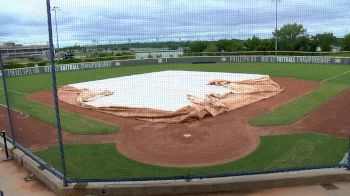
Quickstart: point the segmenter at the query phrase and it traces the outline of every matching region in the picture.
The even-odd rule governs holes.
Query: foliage
[[[41,61],[36,64],[39,66],[47,66],[48,64],[48,62],[46,61]]]
[[[216,52],[218,52],[218,48],[213,44],[209,44],[205,50],[203,52],[209,53],[211,55],[215,55]]]
[[[190,52],[195,53],[200,53],[204,51],[208,46],[208,42],[204,41],[196,41],[192,43],[191,43],[190,47],[189,45]]]
[[[319,46],[321,49],[321,51],[331,51],[333,46],[337,44],[337,38],[332,34],[334,33],[324,33],[322,34],[316,34],[313,38],[317,46]]]
[[[26,64],[26,67],[34,67],[35,65],[35,63],[31,62],[30,62]]]
[[[246,49],[252,51],[257,51],[258,47],[261,43],[261,40],[257,37],[254,35],[253,37],[246,40],[245,45]]]
[[[350,51],[350,34],[348,34],[343,38],[342,42],[342,46],[344,50],[349,51]]]
[[[27,59],[32,62],[36,62],[44,60],[43,59],[43,58],[37,55],[33,55],[27,58]]]
[[[272,39],[262,39],[261,38],[260,43],[255,49],[257,51],[273,51],[274,49],[274,40]]]
[[[339,39],[334,36],[333,33],[327,33],[318,34],[314,36],[309,35],[306,28],[301,24],[294,23],[292,24],[286,24],[280,28],[277,32],[278,47],[278,51],[300,51],[315,52],[318,46],[323,51],[332,51],[332,46],[337,46],[340,42],[344,50],[350,50],[350,34],[343,39]],[[262,39],[254,35],[254,36],[246,40],[224,39],[216,41],[200,41],[190,42],[188,50],[183,51],[188,55],[197,55],[201,53],[211,51],[215,51],[214,45],[216,47],[218,52],[250,51],[274,51],[275,38],[275,32],[273,32],[273,38],[269,39]]]
[[[224,40],[221,40],[217,41],[215,45],[216,45],[218,51],[221,52],[232,52],[233,50],[234,41],[232,40],[222,39]]]
[[[298,51],[302,49],[300,42],[305,41],[303,40],[308,39],[307,29],[304,28],[302,24],[298,24],[294,23],[295,24],[287,24],[282,27],[278,30],[277,31],[277,35],[279,50],[284,51]],[[275,33],[273,33],[274,35],[275,37]]]

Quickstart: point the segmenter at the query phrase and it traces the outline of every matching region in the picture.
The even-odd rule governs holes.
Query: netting
[[[5,130],[10,140],[42,165],[67,182],[122,181],[213,177],[332,167],[348,167],[350,124],[348,118],[350,114],[350,63],[349,4],[345,0],[303,1],[227,1],[223,0],[191,1],[134,0],[122,1],[70,1],[66,0],[36,1],[13,0],[0,3],[0,41],[2,77],[0,84],[0,129]]]

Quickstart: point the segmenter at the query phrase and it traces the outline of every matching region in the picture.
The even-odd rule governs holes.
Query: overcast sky
[[[275,26],[275,8],[271,0],[51,0],[51,5],[61,7],[57,14],[58,19],[59,39],[62,45],[82,44],[103,43],[114,43],[127,42],[130,38],[132,42],[141,41],[153,41],[180,40],[208,40],[226,38],[233,38],[244,39],[256,35],[264,38],[271,37]],[[336,36],[341,37],[350,32],[350,0],[283,0],[279,5],[279,27],[287,23],[302,23],[307,29],[310,34],[333,32]],[[48,39],[47,29],[45,0],[1,0],[0,15],[0,43],[6,41],[15,41],[19,43],[30,44],[46,43]]]

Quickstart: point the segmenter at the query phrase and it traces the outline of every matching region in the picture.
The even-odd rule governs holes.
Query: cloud
[[[238,0],[122,0],[115,1],[104,0],[51,0],[51,4],[61,7],[57,14],[58,18],[59,36],[62,44],[90,43],[94,40],[107,43],[126,42],[129,38],[133,41],[176,40],[182,37],[182,40],[236,38],[244,39],[254,35],[262,37],[271,37],[275,26],[275,11],[274,4],[265,0],[252,0],[248,1]],[[326,32],[331,32],[340,37],[349,33],[350,20],[350,6],[347,0],[311,0],[307,1],[301,0],[282,0],[278,8],[279,27],[287,23],[302,23],[311,34]],[[26,43],[44,43],[48,40],[47,35],[46,6],[43,0],[6,0],[4,5],[0,9],[0,24],[4,27],[0,32],[0,42],[10,40]]]

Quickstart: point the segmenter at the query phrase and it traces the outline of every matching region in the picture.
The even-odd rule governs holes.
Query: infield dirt
[[[79,114],[99,121],[117,126],[121,129],[116,133],[105,135],[74,135],[64,132],[63,136],[65,144],[80,144],[115,143],[118,151],[131,159],[144,163],[168,166],[181,167],[208,166],[236,160],[247,155],[256,149],[260,142],[259,136],[295,133],[306,131],[311,131],[344,137],[350,135],[350,125],[347,120],[350,115],[350,104],[343,104],[350,99],[350,89],[344,92],[320,107],[307,116],[292,125],[284,126],[274,126],[254,127],[249,125],[249,121],[268,111],[321,87],[322,83],[286,78],[272,78],[284,88],[284,92],[275,96],[227,113],[214,117],[209,117],[198,121],[175,124],[154,123],[124,118],[74,106],[60,102],[60,108],[66,111]],[[19,143],[32,150],[37,150],[44,147],[57,145],[57,136],[55,127],[32,118],[17,119],[13,111],[13,117],[16,133],[16,138]],[[50,89],[26,96],[30,100],[52,106],[52,93]],[[8,126],[5,109],[0,109],[0,127]]]

